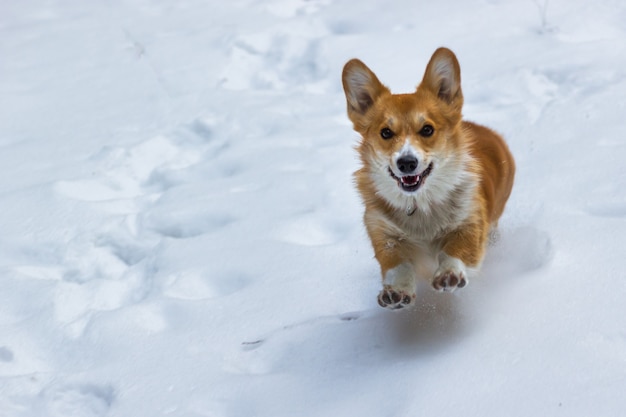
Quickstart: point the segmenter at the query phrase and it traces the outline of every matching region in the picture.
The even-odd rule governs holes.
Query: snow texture
[[[174,1],[106,1],[5,1],[0,14],[0,202],[0,417],[177,416],[181,417],[412,416],[622,416],[626,407],[626,257],[626,171],[620,161],[626,154],[626,3],[615,0],[496,0],[388,1],[292,0]],[[352,183],[357,137],[348,123],[340,78],[343,63],[358,56],[395,92],[411,91],[420,80],[429,57],[439,45],[453,48],[461,62],[466,117],[502,132],[516,157],[518,171],[513,194],[479,278],[451,296],[420,286],[416,309],[395,314],[378,307],[379,271],[361,221],[362,208]]]

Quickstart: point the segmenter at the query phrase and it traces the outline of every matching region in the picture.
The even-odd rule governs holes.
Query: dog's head
[[[438,194],[446,184],[454,170],[454,159],[458,159],[462,146],[460,135],[463,99],[460,81],[460,67],[453,52],[445,48],[439,48],[433,55],[427,67],[422,81],[413,94],[392,94],[366,65],[357,59],[350,60],[344,67],[342,79],[347,102],[348,115],[362,139],[359,149],[365,169],[380,194],[387,195],[389,200],[407,197],[413,198],[425,193]],[[432,200],[437,195],[430,195],[428,199]]]

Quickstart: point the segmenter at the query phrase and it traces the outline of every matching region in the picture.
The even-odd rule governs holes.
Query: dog
[[[350,60],[343,68],[342,81],[347,103],[347,115],[362,138],[357,147],[362,166],[354,175],[356,185],[365,207],[364,223],[381,269],[383,287],[378,296],[378,303],[383,307],[396,310],[415,304],[418,276],[429,279],[434,290],[452,292],[469,284],[468,276],[473,276],[480,268],[490,236],[503,212],[513,186],[515,171],[514,159],[504,139],[491,129],[462,119],[463,95],[461,89],[460,66],[454,53],[446,48],[439,48],[432,55],[422,80],[413,94],[393,94],[364,63],[357,59]]]

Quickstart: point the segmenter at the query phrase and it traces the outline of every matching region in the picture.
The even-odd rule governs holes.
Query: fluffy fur
[[[445,48],[438,48],[428,64],[423,79],[413,94],[392,94],[366,65],[354,58],[344,66],[342,80],[347,102],[348,116],[362,139],[358,148],[363,167],[355,173],[356,184],[365,205],[364,222],[381,269],[384,286],[378,297],[380,306],[396,309],[410,305],[415,301],[416,279],[419,275],[428,278],[437,291],[453,291],[468,284],[468,272],[480,268],[491,228],[496,226],[512,189],[515,167],[513,158],[503,139],[495,132],[485,127],[462,120],[463,95],[461,90],[460,67],[453,52]]]

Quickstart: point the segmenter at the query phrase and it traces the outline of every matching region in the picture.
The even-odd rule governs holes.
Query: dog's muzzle
[[[412,156],[405,156],[400,158],[396,161],[396,165],[399,171],[406,175],[396,176],[390,166],[389,168],[389,174],[395,179],[402,190],[406,192],[415,192],[421,187],[428,176],[429,176],[433,169],[433,163],[431,162],[425,170],[418,174],[414,173],[418,165],[417,159]]]

